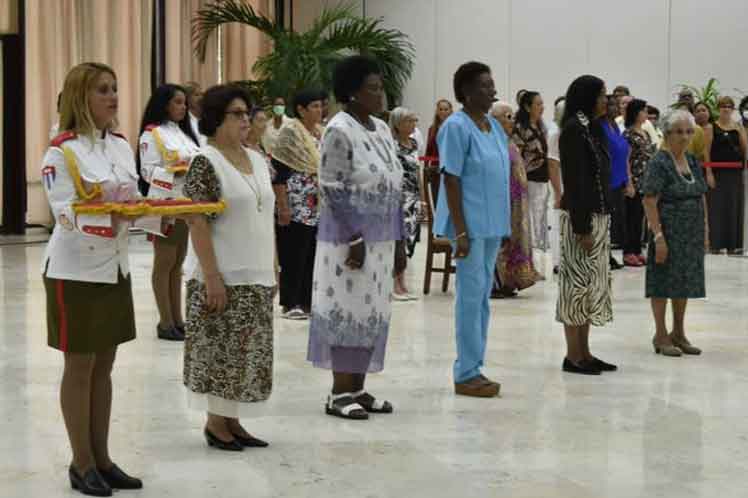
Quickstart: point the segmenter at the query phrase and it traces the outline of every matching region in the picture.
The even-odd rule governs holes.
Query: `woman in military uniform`
[[[75,215],[73,203],[92,200],[118,202],[139,198],[134,157],[126,138],[112,131],[115,125],[118,104],[116,75],[110,67],[95,63],[84,63],[73,68],[66,77],[61,100],[60,134],[52,140],[43,160],[42,171],[43,183],[56,223],[44,256],[42,268],[47,304],[48,344],[64,353],[64,370],[60,394],[62,411],[73,454],[69,472],[71,486],[85,494],[110,497],[113,489],[135,489],[143,487],[141,481],[128,475],[112,462],[107,448],[112,398],[111,373],[118,345],[136,338],[131,283],[128,262],[128,229],[132,219],[110,215]]]

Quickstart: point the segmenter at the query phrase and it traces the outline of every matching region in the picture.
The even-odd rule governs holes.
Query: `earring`
[[[350,98],[350,102],[356,102],[356,100],[355,96],[351,96]]]

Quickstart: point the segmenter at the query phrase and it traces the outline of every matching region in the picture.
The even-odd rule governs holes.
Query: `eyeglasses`
[[[234,116],[235,118],[239,120],[244,119],[249,120],[251,115],[250,111],[244,110],[233,110],[229,111],[225,111],[227,112],[225,114]]]

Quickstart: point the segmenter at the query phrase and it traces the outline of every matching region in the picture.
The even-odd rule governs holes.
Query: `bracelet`
[[[348,243],[349,247],[352,247],[360,244],[364,242],[363,238],[362,237],[358,237],[358,238]]]
[[[464,232],[462,232],[456,236],[455,240],[459,240],[460,238],[467,237],[467,233],[463,231]]]

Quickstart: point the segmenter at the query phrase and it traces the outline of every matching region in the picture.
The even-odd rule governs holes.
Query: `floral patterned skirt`
[[[271,392],[273,375],[273,323],[272,310],[273,288],[256,285],[227,286],[227,306],[222,314],[208,313],[206,302],[206,286],[201,282],[192,278],[187,284],[187,313],[183,379],[185,386],[193,393],[204,395],[212,399],[224,400],[223,407],[233,404],[267,400]],[[211,412],[223,416],[235,416],[235,413],[219,413]],[[215,406],[215,402],[207,406]]]
[[[312,311],[307,359],[316,367],[330,369],[337,372],[354,373],[378,372],[383,369],[384,359],[391,314],[391,294],[393,286],[394,241],[367,243],[365,261],[361,270],[351,270],[344,264],[349,252],[349,244],[335,244],[318,240],[314,273]]]

